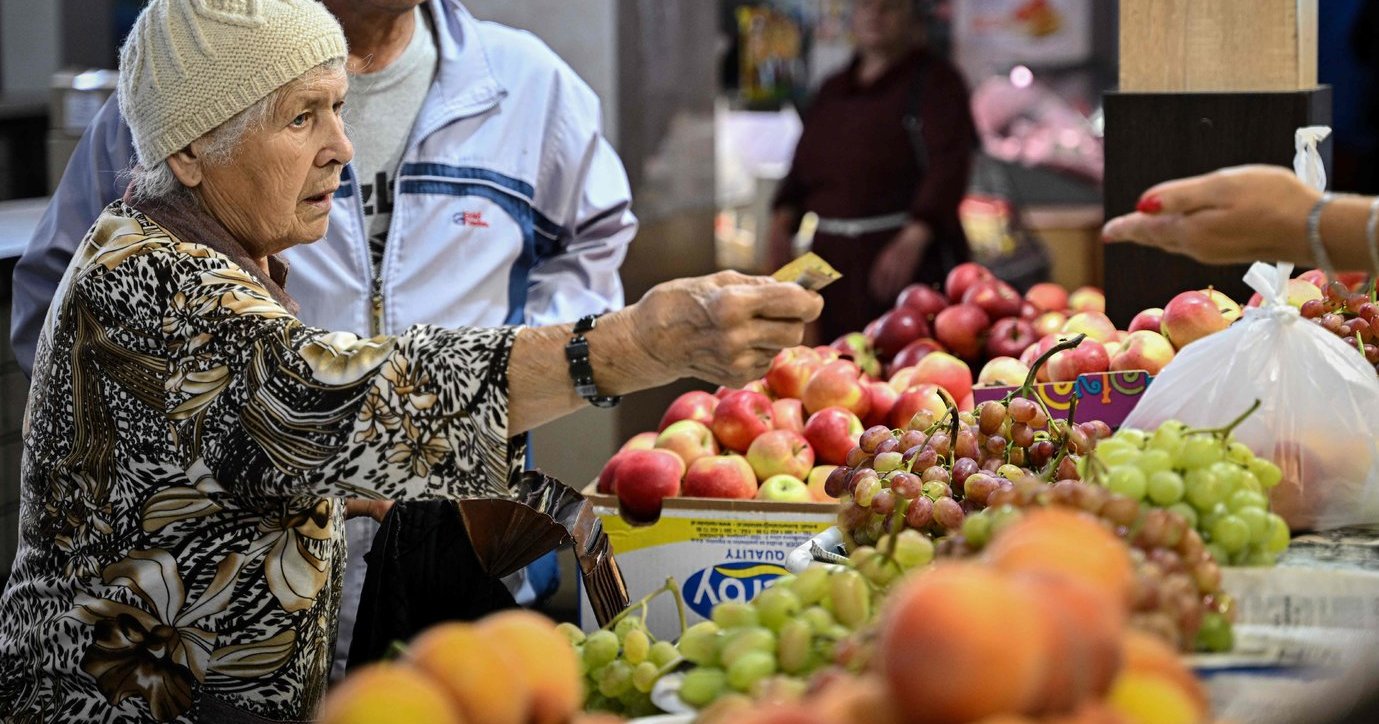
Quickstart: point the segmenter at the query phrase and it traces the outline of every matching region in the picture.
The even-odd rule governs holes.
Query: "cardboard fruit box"
[[[616,496],[598,494],[594,483],[583,491],[603,525],[632,600],[636,601],[673,578],[684,599],[688,625],[707,619],[714,604],[724,600],[748,601],[784,573],[787,556],[799,545],[836,523],[837,504],[676,497],[664,500],[661,517],[650,525],[634,526],[621,517]],[[656,639],[673,639],[679,636],[679,622],[671,595],[659,596],[649,607],[648,624]],[[586,631],[598,628],[587,598],[581,594],[580,624]]]
[[[1074,396],[1080,397],[1074,419],[1078,422],[1102,420],[1115,429],[1126,419],[1148,387],[1153,378],[1145,370],[1097,373],[1080,375],[1074,382],[1057,382],[1036,384],[1034,389],[1055,416],[1067,413]],[[1011,387],[973,388],[973,404],[1000,399],[1010,392]]]

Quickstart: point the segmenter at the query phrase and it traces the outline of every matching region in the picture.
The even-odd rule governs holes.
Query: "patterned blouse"
[[[398,498],[504,496],[525,452],[507,433],[507,363],[515,329],[451,330],[418,325],[399,337],[364,338],[306,327],[294,318],[279,275],[265,275],[218,224],[201,212],[169,205],[133,207],[116,201],[99,217],[69,268],[41,339],[24,432],[20,550],[8,585],[0,599],[0,719],[27,722],[194,721],[207,698],[274,720],[310,719],[327,683],[345,554],[342,496]]]

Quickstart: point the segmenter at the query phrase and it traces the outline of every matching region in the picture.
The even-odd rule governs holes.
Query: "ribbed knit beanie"
[[[346,56],[346,41],[338,22],[318,0],[152,0],[141,13],[120,52],[119,104],[122,115],[131,129],[137,157],[145,167],[160,162],[284,85],[324,62]]]

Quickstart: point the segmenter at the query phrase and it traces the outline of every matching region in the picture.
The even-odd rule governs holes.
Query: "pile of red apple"
[[[598,492],[618,495],[624,515],[635,521],[657,518],[663,498],[678,496],[772,500],[795,502],[834,502],[822,489],[832,467],[842,464],[866,425],[904,426],[921,409],[940,416],[946,408],[944,395],[971,409],[973,379],[968,365],[947,353],[935,353],[888,381],[871,377],[854,362],[828,347],[795,347],[778,353],[764,378],[739,389],[720,388],[715,394],[697,391],[681,394],[666,411],[656,432],[636,434],[608,462],[599,476]]]

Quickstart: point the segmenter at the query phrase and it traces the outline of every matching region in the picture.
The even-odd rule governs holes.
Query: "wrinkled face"
[[[201,164],[201,182],[195,188],[206,207],[255,258],[262,258],[295,245],[315,241],[325,236],[334,192],[339,186],[341,168],[352,158],[353,148],[346,136],[340,113],[347,88],[347,78],[343,70],[313,73],[285,87],[261,127],[248,131],[226,162]]]
[[[892,52],[909,46],[914,36],[914,16],[912,12],[912,0],[854,0],[852,12],[852,28],[854,39],[859,50],[870,51]]]

